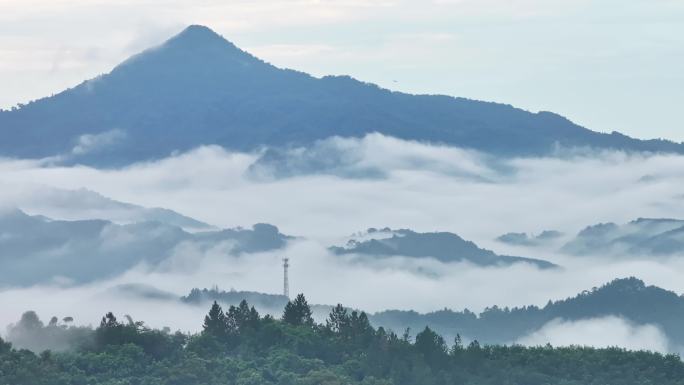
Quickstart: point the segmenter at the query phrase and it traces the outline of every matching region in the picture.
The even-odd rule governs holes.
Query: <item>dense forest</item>
[[[547,323],[555,319],[578,320],[611,316],[617,316],[631,321],[636,324],[650,324],[658,326],[675,345],[684,345],[684,330],[681,326],[684,318],[684,297],[663,288],[645,284],[641,279],[631,278],[616,279],[602,286],[586,290],[573,297],[555,301],[550,300],[545,306],[501,307],[495,305],[487,308],[478,314],[467,309],[460,311],[446,309],[425,314],[418,313],[414,311],[394,310],[384,311],[370,315],[371,323],[395,330],[402,330],[407,327],[418,329],[427,325],[442,335],[450,338],[458,333],[466,340],[476,339],[482,342],[495,344],[508,343],[539,329]]]
[[[398,331],[408,328],[418,331],[427,326],[450,341],[458,334],[465,343],[475,340],[487,344],[508,344],[534,332],[555,319],[578,320],[616,316],[638,325],[656,325],[675,346],[684,346],[684,330],[681,326],[684,315],[684,298],[672,291],[646,284],[637,278],[630,277],[614,280],[604,285],[586,290],[572,297],[555,301],[551,300],[543,307],[532,305],[512,308],[493,305],[478,313],[466,309],[460,310],[444,309],[427,313],[421,313],[409,310],[389,310],[367,314],[372,326]],[[265,310],[272,314],[272,309],[281,309],[288,301],[286,296],[240,291],[221,291],[214,289],[194,289],[186,296],[181,298],[182,303],[204,306],[216,301],[224,305],[237,305],[243,298],[261,311]],[[315,318],[322,321],[334,306],[328,305],[311,305]]]
[[[121,384],[157,385],[264,384],[362,384],[367,385],[412,384],[526,384],[600,385],[615,384],[684,384],[684,365],[678,356],[644,352],[631,352],[616,348],[596,349],[585,347],[555,347],[489,346],[473,341],[465,346],[458,337],[450,344],[428,327],[413,336],[409,329],[401,335],[379,328],[372,327],[366,314],[348,310],[340,305],[333,308],[324,324],[316,324],[311,315],[311,308],[302,294],[286,304],[282,317],[262,316],[245,301],[225,311],[215,302],[204,320],[203,331],[192,335],[151,329],[129,317],[123,323],[111,313],[106,314],[96,329],[68,326],[68,319],[60,321],[55,318],[46,326],[30,311],[22,320],[26,332],[34,332],[38,338],[62,334],[72,336],[70,347],[59,352],[44,351],[38,354],[25,350],[14,349],[11,344],[0,340],[0,385]]]

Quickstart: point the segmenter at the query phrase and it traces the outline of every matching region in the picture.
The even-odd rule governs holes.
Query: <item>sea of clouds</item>
[[[167,208],[209,224],[224,228],[264,223],[276,224],[283,233],[299,237],[284,250],[235,256],[227,253],[228,244],[206,249],[188,242],[178,246],[163,264],[154,266],[139,265],[122,275],[78,287],[53,282],[31,287],[5,287],[0,290],[0,329],[17,320],[25,310],[35,310],[42,318],[72,316],[81,324],[96,324],[106,311],[128,314],[153,326],[193,331],[198,330],[205,310],[168,301],[127,296],[114,289],[121,285],[142,283],[181,297],[197,286],[279,293],[282,286],[281,257],[291,257],[291,292],[304,292],[312,303],[329,304],[341,303],[365,310],[410,309],[425,312],[444,308],[480,310],[495,304],[501,306],[543,305],[550,299],[561,299],[621,277],[632,276],[679,293],[684,292],[684,263],[678,258],[568,257],[557,252],[559,243],[533,248],[506,245],[493,239],[508,231],[536,233],[549,229],[561,231],[569,238],[588,225],[610,221],[621,223],[640,217],[684,217],[684,157],[675,155],[635,154],[608,151],[560,150],[553,157],[502,159],[464,149],[411,142],[374,134],[361,138],[330,138],[307,148],[265,149],[251,153],[235,153],[212,145],[163,159],[110,170],[57,163],[53,160],[0,160],[0,211],[19,208],[31,214],[71,220],[97,217],[118,222],[137,221],[111,201],[131,203],[138,206]],[[344,243],[349,235],[373,226],[427,231],[451,231],[497,253],[547,259],[564,267],[557,270],[541,270],[523,263],[507,267],[479,267],[463,263],[443,263],[429,259],[417,260],[398,256],[377,261],[331,255],[327,247]],[[631,325],[618,318],[569,323],[557,320],[518,342],[530,344],[555,343],[596,344],[595,334],[607,336],[598,344],[667,351],[669,345],[648,325]],[[652,339],[652,343],[635,346],[632,341]],[[95,192],[108,199],[93,198]]]

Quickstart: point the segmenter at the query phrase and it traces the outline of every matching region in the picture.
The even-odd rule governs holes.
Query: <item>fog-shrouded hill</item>
[[[653,325],[660,328],[674,346],[684,344],[684,298],[673,292],[654,286],[648,286],[641,280],[632,277],[615,280],[600,287],[585,291],[573,297],[556,301],[549,301],[545,307],[527,306],[516,308],[502,308],[495,305],[478,314],[467,309],[460,311],[445,309],[429,313],[420,313],[408,310],[387,310],[368,315],[371,322],[377,327],[381,326],[400,334],[409,328],[415,333],[421,331],[427,326],[449,339],[453,339],[457,334],[467,341],[477,340],[482,343],[501,344],[514,342],[539,330],[554,320],[573,321],[592,320],[608,317],[618,317],[635,325]],[[236,305],[243,300],[256,306],[260,311],[278,315],[288,300],[286,296],[254,292],[234,291],[223,291],[215,289],[194,289],[180,300],[187,304],[207,306],[216,301],[225,306]],[[319,322],[323,322],[334,305],[312,305]]]
[[[561,251],[568,254],[583,256],[587,255],[600,256],[631,257],[643,257],[654,256],[658,257],[677,256],[684,256],[684,221],[675,219],[662,219],[640,218],[626,224],[620,225],[613,223],[604,223],[590,226],[579,232],[577,236],[562,247]]]
[[[72,221],[54,220],[41,216],[30,216],[19,210],[12,210],[0,214],[0,281],[3,286],[21,286],[50,282],[81,283],[114,276],[142,263],[154,266],[171,256],[175,248],[183,242],[189,242],[200,248],[216,246],[228,241],[227,252],[235,254],[273,250],[283,247],[291,237],[281,234],[276,227],[268,224],[256,224],[250,230],[241,228],[191,233],[185,231],[179,227],[157,222],[144,222],[122,225],[103,220],[86,220]]]
[[[130,58],[106,74],[55,95],[0,113],[0,156],[30,158],[50,157],[59,154],[69,161],[100,165],[120,165],[139,160],[158,158],[201,145],[216,144],[232,149],[248,150],[262,146],[301,145],[332,136],[362,136],[373,131],[403,139],[442,143],[503,155],[545,155],[560,147],[579,147],[684,153],[684,145],[662,140],[637,140],[615,132],[608,134],[594,132],[575,124],[563,117],[549,112],[531,113],[511,106],[439,95],[413,95],[391,91],[344,76],[313,77],[301,72],[279,69],[248,54],[206,27],[191,26],[163,44]]]
[[[83,188],[72,190],[40,186],[36,188],[22,189],[10,199],[14,204],[28,212],[38,212],[49,217],[70,220],[93,219],[102,219],[121,224],[126,224],[140,222],[158,222],[183,228],[187,230],[206,230],[215,229],[214,226],[166,208],[154,207],[150,208],[116,200],[105,196],[97,192]]]
[[[289,299],[285,295],[271,294],[249,291],[240,291],[232,290],[228,291],[220,290],[216,287],[211,289],[201,289],[193,288],[187,296],[181,297],[181,301],[188,304],[201,305],[205,305],[214,301],[229,305],[234,305],[239,304],[243,299],[251,304],[260,308],[275,308],[282,309],[287,303]]]
[[[170,292],[162,290],[148,284],[136,283],[128,283],[124,284],[120,284],[106,289],[105,294],[112,296],[135,299],[152,300],[173,301],[177,300],[177,296]]]
[[[240,291],[232,289],[228,291],[218,289],[218,286],[210,289],[200,289],[196,288],[192,289],[188,295],[180,298],[181,303],[204,308],[215,301],[221,304],[227,308],[230,306],[237,306],[244,300],[264,314],[270,314],[276,318],[281,316],[283,310],[290,299],[286,296],[281,294],[272,294],[250,291]],[[324,323],[334,305],[316,304],[311,304],[312,315],[317,320]]]
[[[421,330],[427,325],[447,336],[452,336],[458,333],[466,338],[488,343],[509,343],[536,331],[553,320],[577,321],[612,316],[620,317],[637,325],[654,325],[661,329],[672,344],[681,346],[684,342],[684,298],[673,292],[654,286],[646,286],[642,280],[633,278],[615,280],[601,287],[582,292],[574,297],[554,302],[550,301],[545,307],[530,306],[510,309],[494,306],[479,314],[467,310],[461,311],[443,310],[426,314],[409,311],[387,311],[374,314],[371,318],[375,324],[398,330],[409,327],[413,330]]]
[[[538,246],[545,245],[558,240],[558,239],[564,235],[561,232],[553,230],[545,230],[536,235],[524,233],[517,233],[513,232],[504,234],[496,238],[497,241],[506,244],[518,246]]]
[[[482,266],[510,265],[516,263],[528,263],[544,269],[559,267],[551,263],[543,260],[512,256],[498,255],[492,251],[480,248],[474,243],[466,240],[455,234],[447,232],[438,232],[420,233],[406,229],[394,230],[386,228],[381,230],[370,229],[359,239],[352,239],[343,247],[334,246],[329,249],[338,255],[351,254],[378,257],[400,256],[420,258],[434,258],[442,262],[467,262]]]
[[[79,209],[86,211],[93,217],[110,219],[115,222],[119,221],[126,222],[158,222],[187,229],[196,230],[208,230],[214,228],[211,225],[166,208],[154,207],[149,208],[125,202],[118,201],[104,196],[96,192],[82,188],[77,190],[57,190],[53,192],[62,192],[61,196],[64,197],[70,196],[66,199],[78,199],[80,205]]]

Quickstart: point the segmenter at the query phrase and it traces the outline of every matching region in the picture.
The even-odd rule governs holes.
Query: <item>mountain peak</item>
[[[257,68],[263,68],[263,62],[238,47],[208,27],[200,25],[191,25],[169,39],[160,46],[146,50],[130,58],[115,68],[111,74],[117,77],[115,81],[121,84],[146,84],[149,89],[151,82],[157,82],[154,88],[165,87],[184,82],[183,88],[192,87],[204,87],[204,93],[212,93],[218,90],[215,86],[217,82],[225,84],[235,73]]]
[[[645,283],[641,280],[635,277],[624,278],[616,279],[605,285],[600,289],[606,290],[611,289],[615,289],[623,291],[639,291],[645,289],[646,287]]]
[[[220,35],[208,27],[200,25],[190,25],[178,34],[171,38],[168,42],[180,41],[190,43],[205,43],[214,41],[215,42],[228,43],[233,45]]]
[[[210,52],[229,52],[235,55],[248,55],[222,36],[213,30],[205,26],[199,25],[190,25],[176,35],[167,40],[161,47],[162,49],[188,52],[205,55]]]
[[[192,33],[199,34],[203,34],[218,35],[217,33],[210,28],[202,25],[196,24],[192,24],[185,28],[181,33],[182,34],[188,34]]]

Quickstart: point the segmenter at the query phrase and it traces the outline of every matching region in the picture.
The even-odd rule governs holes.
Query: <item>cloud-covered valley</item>
[[[555,346],[566,346],[575,345],[579,346],[610,347],[617,346],[632,350],[643,350],[659,352],[667,352],[675,350],[669,345],[667,338],[657,326],[651,325],[636,325],[626,320],[613,316],[577,321],[566,321],[559,319],[550,322],[539,330],[516,341],[522,345],[537,346],[549,343]]]
[[[360,139],[330,138],[308,148],[264,149],[254,153],[232,153],[214,145],[164,159],[116,169],[98,169],[76,165],[47,164],[39,160],[0,160],[0,205],[5,212],[17,208],[31,214],[66,220],[104,219],[122,226],[141,221],[178,221],[172,225],[187,228],[179,218],[222,228],[249,227],[257,223],[275,224],[283,234],[295,236],[284,248],[232,255],[225,246],[200,247],[197,242],[182,242],[165,249],[159,265],[133,265],[122,274],[81,285],[47,281],[31,287],[0,289],[0,303],[5,304],[0,324],[6,325],[19,319],[22,312],[33,308],[43,317],[72,315],[80,324],[97,323],[104,312],[111,310],[145,320],[154,326],[197,330],[204,309],[197,309],[166,301],[124,297],[112,289],[122,285],[142,283],[180,297],[192,288],[218,285],[222,288],[277,293],[282,288],[280,259],[285,256],[291,257],[291,291],[305,293],[312,303],[329,304],[340,303],[365,310],[410,309],[425,312],[444,308],[481,310],[488,306],[544,305],[549,299],[564,298],[619,277],[634,276],[679,293],[684,292],[684,263],[679,252],[659,259],[647,254],[629,257],[594,255],[575,257],[561,253],[558,247],[587,226],[604,222],[626,223],[637,218],[684,218],[684,177],[684,156],[560,150],[556,157],[501,159],[458,148],[409,142],[374,134]],[[451,263],[437,260],[392,256],[378,260],[330,253],[329,246],[343,244],[352,235],[369,227],[388,227],[422,232],[449,231],[499,254],[543,259],[558,264],[562,269],[544,270],[525,263],[508,266],[478,266],[465,262]],[[558,242],[531,247],[496,242],[496,237],[509,232],[539,233],[553,229],[565,234]],[[552,337],[559,328],[583,330],[584,324],[550,324],[527,341],[562,343]],[[608,342],[618,344],[622,335],[650,335],[651,329],[627,329]],[[173,209],[171,217],[155,215],[151,208]],[[596,324],[614,328],[615,319]]]

